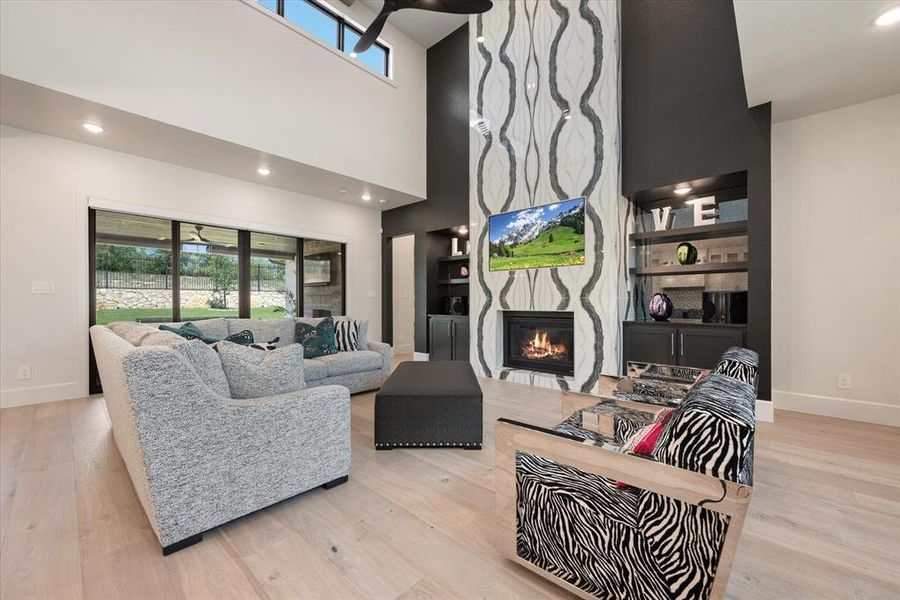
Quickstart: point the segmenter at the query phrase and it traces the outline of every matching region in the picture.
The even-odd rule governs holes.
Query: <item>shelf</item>
[[[704,322],[696,320],[672,318],[667,321],[639,320],[625,321],[624,325],[641,325],[664,326],[691,327],[717,328],[744,329],[748,328],[746,324],[710,322]]]
[[[450,279],[444,279],[438,280],[438,285],[452,285],[469,284],[469,278],[452,278]]]
[[[630,274],[637,276],[647,276],[654,275],[658,276],[673,275],[702,274],[727,273],[736,272],[744,272],[748,270],[748,262],[744,261],[739,262],[717,263],[708,263],[689,265],[669,265],[654,267],[646,267],[630,268]]]
[[[464,261],[469,262],[469,254],[463,254],[465,255],[439,257],[437,262],[459,262]]]
[[[748,221],[734,221],[693,227],[638,233],[634,233],[629,236],[629,241],[645,245],[704,240],[743,235],[748,233]]]

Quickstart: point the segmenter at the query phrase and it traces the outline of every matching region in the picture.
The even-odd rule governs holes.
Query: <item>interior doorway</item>
[[[414,235],[411,234],[392,238],[392,283],[393,297],[392,322],[393,346],[395,354],[411,354],[414,349],[415,311],[414,260]]]

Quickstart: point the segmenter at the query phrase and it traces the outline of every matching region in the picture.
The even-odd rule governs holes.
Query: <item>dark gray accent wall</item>
[[[385,341],[392,342],[392,267],[391,238],[411,233],[416,235],[414,251],[415,259],[415,288],[416,308],[415,347],[416,352],[427,352],[427,326],[426,283],[427,273],[425,232],[469,223],[469,101],[468,46],[469,28],[467,23],[427,50],[427,138],[426,142],[427,162],[426,201],[386,211],[382,214],[383,336]]]
[[[622,104],[623,194],[630,195],[650,188],[746,170],[748,178],[750,251],[748,346],[760,354],[760,398],[771,399],[770,305],[771,254],[770,105],[747,108],[733,2],[696,0],[661,2],[654,0],[622,0],[621,5],[622,41]]]

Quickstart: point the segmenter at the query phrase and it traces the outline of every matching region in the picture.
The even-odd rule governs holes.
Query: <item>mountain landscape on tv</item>
[[[489,267],[491,271],[581,265],[585,263],[584,218],[584,198],[579,198],[547,205],[491,216],[489,222]]]

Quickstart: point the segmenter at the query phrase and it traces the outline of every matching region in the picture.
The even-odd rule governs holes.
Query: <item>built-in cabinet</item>
[[[433,361],[450,360],[469,361],[469,317],[452,315],[429,315],[429,360]]]
[[[745,327],[740,325],[664,322],[623,322],[624,347],[623,358],[623,372],[626,372],[627,361],[650,362],[710,369],[714,368],[722,354],[731,346],[743,346],[745,342]]]

